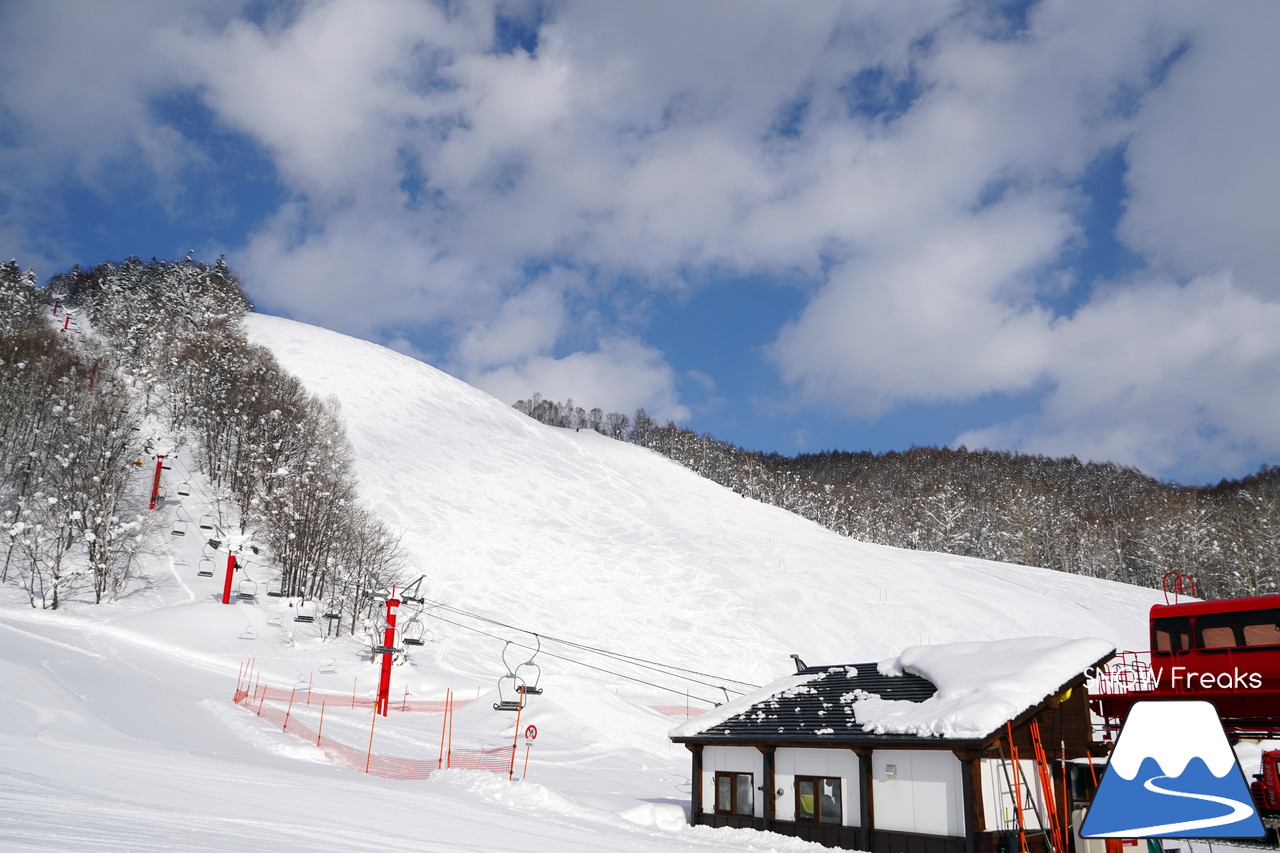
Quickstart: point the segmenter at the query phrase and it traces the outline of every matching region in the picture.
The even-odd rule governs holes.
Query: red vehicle
[[[1280,816],[1280,749],[1262,754],[1261,773],[1255,775],[1254,780],[1250,787],[1255,807],[1260,815],[1267,817]]]
[[[1092,709],[1105,721],[1107,730],[1117,729],[1135,702],[1156,699],[1203,699],[1213,703],[1229,735],[1236,737],[1280,737],[1280,594],[1248,598],[1174,603],[1152,606],[1149,617],[1151,646],[1150,652],[1121,652],[1095,682],[1091,697]]]

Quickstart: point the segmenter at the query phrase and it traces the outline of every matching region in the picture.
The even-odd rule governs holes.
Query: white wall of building
[[[875,829],[881,829],[960,837],[966,830],[965,826],[962,779],[963,765],[952,752],[944,750],[875,750],[872,755],[872,787]]]
[[[841,778],[841,784],[843,824],[847,826],[860,826],[861,796],[861,777],[857,755],[848,749],[810,749],[778,748],[775,754],[775,816],[777,820],[795,821],[795,799],[794,780],[796,775]],[[777,796],[777,789],[783,790],[782,796]]]
[[[703,751],[702,798],[702,812],[707,813],[715,813],[715,772],[754,773],[753,785],[756,789],[753,798],[753,814],[757,817],[764,817],[763,798],[766,793],[758,789],[765,783],[764,775],[763,754],[754,747],[720,746],[704,746]]]
[[[1015,808],[1014,765],[1012,761],[1003,761],[996,759],[983,759],[981,763],[982,793],[986,830],[991,831],[1019,828]],[[1022,760],[1018,762],[1022,767],[1021,791],[1023,803],[1022,829],[1040,829],[1037,809],[1042,809],[1044,804],[1039,788],[1035,762],[1030,760]]]

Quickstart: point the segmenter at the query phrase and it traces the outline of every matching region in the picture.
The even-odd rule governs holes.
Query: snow
[[[910,646],[1035,636],[1096,637],[1129,649],[1144,643],[1147,609],[1161,594],[1099,580],[942,554],[903,551],[859,543],[725,490],[648,451],[597,435],[547,428],[438,370],[372,344],[278,318],[252,316],[248,331],[315,393],[338,398],[351,436],[363,499],[402,533],[411,571],[429,597],[493,622],[445,611],[425,612],[430,642],[393,669],[393,698],[440,699],[448,688],[472,702],[455,715],[455,748],[510,745],[515,716],[492,711],[505,640],[533,646],[532,630],[542,635],[542,687],[520,720],[539,727],[526,781],[507,782],[506,775],[453,769],[418,782],[379,779],[323,762],[317,749],[230,702],[239,669],[251,657],[266,683],[285,690],[303,683],[328,694],[372,693],[379,669],[358,641],[322,641],[320,625],[297,625],[288,599],[220,604],[222,561],[212,578],[199,578],[200,536],[170,537],[176,498],[156,510],[138,580],[117,603],[97,607],[70,597],[57,613],[32,611],[11,586],[0,589],[0,848],[7,850],[213,850],[277,849],[543,851],[816,850],[808,843],[748,831],[686,826],[690,765],[687,751],[667,739],[673,720],[652,706],[710,707],[753,685],[770,683],[793,669],[788,653],[835,663],[881,659]],[[375,752],[429,758],[440,743],[440,714],[395,712],[377,721]],[[368,711],[328,707],[324,733],[360,746],[370,738]],[[182,508],[194,520],[209,510],[207,483],[180,448],[170,475],[193,486]],[[265,587],[273,567],[247,554],[244,572]],[[712,676],[645,669],[654,660]],[[293,710],[311,723],[319,715],[305,704]]]
[[[960,643],[932,646],[914,646],[877,665],[880,674],[890,676],[908,672],[925,678],[939,688],[934,695],[919,703],[868,696],[853,703],[855,719],[865,730],[882,734],[906,734],[960,739],[984,737],[1036,704],[1116,650],[1111,642],[1091,638],[1071,640],[1049,637],[1031,637],[1005,640]]]
[[[1154,758],[1164,776],[1179,777],[1193,758],[1200,757],[1214,776],[1220,778],[1236,768],[1236,756],[1228,744],[1214,706],[1207,701],[1181,701],[1177,702],[1137,702],[1130,712],[1108,765],[1122,777],[1131,781],[1137,776],[1143,760]]]

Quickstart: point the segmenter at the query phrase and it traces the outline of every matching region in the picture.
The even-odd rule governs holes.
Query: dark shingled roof
[[[755,704],[745,711],[696,734],[672,738],[677,742],[734,744],[777,743],[821,745],[825,744],[871,742],[882,745],[887,742],[920,744],[923,739],[941,745],[941,739],[904,735],[881,735],[864,731],[854,718],[853,704],[859,691],[891,700],[921,702],[935,694],[937,688],[925,678],[909,673],[891,677],[880,675],[874,662],[849,665],[808,667],[797,674],[813,676],[802,685]]]

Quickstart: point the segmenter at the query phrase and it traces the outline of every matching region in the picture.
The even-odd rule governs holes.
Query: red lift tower
[[[382,654],[382,663],[380,680],[376,705],[376,713],[384,716],[388,716],[389,704],[391,667],[393,655],[396,651],[395,642],[396,610],[401,601],[395,597],[395,589],[393,585],[391,595],[386,602],[387,607],[385,632],[383,645],[374,649],[375,653]]]

